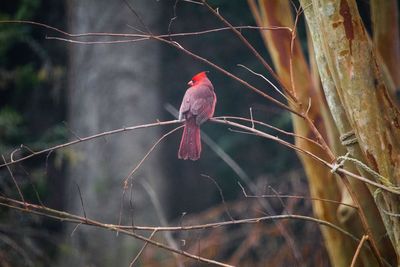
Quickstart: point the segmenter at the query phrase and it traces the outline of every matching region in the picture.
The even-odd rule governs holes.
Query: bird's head
[[[204,71],[199,73],[194,76],[193,77],[188,83],[189,86],[193,86],[197,84],[202,81],[202,80],[207,79],[207,75],[205,75],[209,72],[208,71]]]

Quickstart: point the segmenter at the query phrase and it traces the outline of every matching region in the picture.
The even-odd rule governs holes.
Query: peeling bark
[[[290,88],[297,97],[300,103],[306,107],[311,100],[311,106],[309,112],[310,117],[315,123],[322,135],[326,138],[327,134],[325,123],[327,114],[326,107],[320,92],[313,85],[307,63],[301,49],[299,42],[296,39],[293,51],[293,71],[295,88],[291,88],[290,67],[290,53],[291,36],[290,32],[282,30],[277,30],[273,31],[262,31],[262,35],[272,58],[277,73],[286,88]],[[305,169],[309,183],[310,193],[312,197],[340,200],[341,196],[341,191],[335,178],[328,169],[311,159],[299,154],[299,156]],[[325,228],[321,228],[325,241],[330,259],[334,266],[349,266],[355,249],[355,244],[347,240],[343,236]],[[289,1],[266,1],[259,1],[261,13],[259,19],[263,26],[282,26],[293,27],[294,22],[291,13]],[[317,217],[331,222],[340,225],[340,223],[336,215],[338,206],[332,205],[322,202],[316,202],[313,206],[314,212]],[[299,135],[316,138],[305,121],[297,116],[292,116],[295,133]],[[301,139],[296,139],[296,144],[302,148],[311,152],[322,158],[328,159],[327,153],[319,147]]]
[[[293,63],[294,87],[291,86],[289,62],[290,56],[290,33],[286,31],[261,31],[262,35],[270,53],[277,73],[285,86],[292,89],[302,105],[306,106],[311,98],[310,116],[326,139],[328,135],[331,144],[339,155],[345,154],[345,148],[339,144],[339,136],[332,125],[330,114],[323,112],[327,102],[341,137],[354,131],[357,143],[349,143],[346,147],[352,157],[364,162],[384,176],[388,177],[388,181],[379,181],[387,185],[396,185],[399,180],[399,113],[388,92],[388,79],[384,78],[384,73],[372,48],[372,43],[364,28],[354,0],[301,0],[302,7],[306,7],[305,12],[315,48],[316,61],[325,95],[321,95],[316,82],[311,82],[311,75],[297,40],[293,52]],[[342,223],[353,233],[359,235],[365,234],[362,225],[368,229],[370,240],[374,240],[375,245],[386,262],[395,265],[400,233],[395,218],[386,215],[382,209],[398,213],[399,203],[398,199],[392,195],[381,193],[374,199],[375,188],[368,188],[365,183],[350,178],[350,188],[364,214],[364,224],[361,224],[359,217],[342,207],[331,208],[315,204],[314,209],[316,216],[335,223]],[[352,202],[346,191],[335,183],[329,172],[323,168],[319,168],[315,162],[300,155],[309,180],[311,194],[316,197],[338,198],[341,191],[345,202]],[[294,26],[288,1],[259,0],[259,11],[254,1],[249,0],[250,6],[259,26]],[[343,241],[339,241],[330,233],[323,231],[329,255],[334,266],[349,266],[354,252],[354,247]],[[303,120],[293,116],[295,133],[312,138],[313,134]],[[375,266],[379,264],[370,250],[362,249],[360,266]],[[301,140],[296,140],[296,144],[323,158],[325,152]],[[367,171],[358,167],[359,172],[365,177],[376,179]],[[355,165],[346,163],[346,168],[357,173]],[[330,188],[323,186],[330,180]]]
[[[361,20],[354,0],[315,0],[309,1],[303,0],[301,5],[306,6],[312,2],[312,7],[305,10],[307,21],[313,36],[313,42],[317,50],[316,56],[326,96],[337,125],[342,134],[354,130],[359,145],[355,145],[348,148],[354,157],[360,160],[365,159],[369,166],[389,180],[387,181],[377,180],[385,184],[396,185],[399,181],[400,172],[399,167],[400,161],[399,130],[396,126],[398,122],[399,113],[388,93],[387,87],[371,43]],[[400,251],[399,242],[400,229],[399,222],[396,218],[385,215],[382,208],[398,214],[399,202],[398,198],[386,193],[382,193],[382,197],[377,198],[377,204],[381,211],[388,234],[398,255]],[[368,177],[364,170],[360,170],[363,175]],[[386,260],[395,260],[386,256]],[[390,251],[390,246],[385,250]]]

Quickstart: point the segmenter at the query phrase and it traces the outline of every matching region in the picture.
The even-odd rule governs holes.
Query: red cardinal
[[[206,74],[206,72],[201,72],[197,74],[188,83],[189,87],[185,94],[179,112],[179,120],[185,119],[185,124],[177,158],[187,160],[187,159],[194,160],[199,159],[201,151],[200,126],[203,123],[213,116],[216,103],[216,97],[213,86]]]

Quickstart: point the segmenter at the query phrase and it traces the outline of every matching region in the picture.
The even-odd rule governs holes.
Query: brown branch
[[[25,204],[25,200],[21,190],[11,170],[9,166],[8,165],[6,166],[9,173],[17,189],[19,195],[23,203],[24,202]],[[4,155],[2,155],[2,157],[5,164],[6,162]]]
[[[242,121],[246,121],[257,124],[261,125],[279,132],[284,134],[290,136],[296,137],[307,141],[312,143],[322,148],[321,144],[307,137],[306,137],[296,134],[295,133],[286,131],[279,128],[263,122],[252,119],[242,118],[244,117],[228,116],[219,116],[217,117],[213,117],[216,119],[230,119]],[[253,126],[252,124],[252,128],[254,128]]]
[[[234,75],[230,72],[216,64],[196,54],[184,48],[176,42],[172,42],[163,38],[153,37],[155,39],[174,47],[190,56],[208,65],[221,72],[227,76],[237,81],[249,89],[267,99],[276,105],[301,117],[303,117],[303,115],[290,107],[277,100],[261,90],[251,85],[247,82]]]
[[[226,213],[230,219],[231,221],[235,221],[235,220],[230,213],[225,201],[225,199],[221,188],[215,179],[208,175],[202,174],[201,175],[201,176],[207,178],[213,182],[213,183],[217,188],[219,192],[221,198],[222,204],[224,208]]]
[[[29,24],[49,29],[70,37],[91,37],[89,36],[98,37],[132,37],[145,39],[149,39],[150,34],[125,33],[117,33],[97,32],[81,33],[75,34],[66,32],[55,27],[45,24],[32,21],[18,20],[0,20],[0,24]],[[154,35],[154,37],[162,38],[175,37],[180,37],[201,35],[223,31],[231,30],[231,27],[221,27],[207,30],[192,32],[184,32],[180,33],[168,34]],[[240,30],[246,29],[251,30],[280,30],[291,31],[291,29],[287,27],[274,26],[268,27],[250,26],[233,26],[233,28]],[[46,37],[50,39],[54,37]]]
[[[154,246],[170,251],[174,253],[183,255],[189,258],[209,264],[217,265],[218,266],[231,267],[231,265],[226,264],[199,256],[189,253],[185,251],[173,248],[164,244],[138,234],[127,229],[123,229],[111,224],[106,224],[90,219],[78,216],[65,212],[58,211],[56,210],[27,203],[26,204],[29,208],[34,208],[40,211],[33,210],[23,209],[24,203],[22,202],[3,197],[0,197],[0,205],[15,209],[20,211],[24,211],[30,213],[47,217],[60,220],[66,222],[88,225],[110,230],[127,235],[148,243]],[[18,206],[14,206],[6,203],[9,202],[14,204],[18,203]],[[54,214],[47,214],[46,212],[51,212]],[[45,212],[41,212],[40,210],[44,210]],[[154,227],[153,231],[156,229]]]
[[[148,128],[156,126],[176,124],[181,122],[178,120],[172,120],[170,121],[158,122],[146,124],[135,126],[121,128],[96,134],[65,143],[58,145],[36,152],[32,151],[32,154],[26,156],[15,160],[11,158],[10,162],[5,161],[5,163],[0,165],[0,169],[2,167],[9,166],[14,164],[45,153],[55,150],[63,148],[83,142],[102,137],[119,133],[126,132],[134,130]]]
[[[129,174],[124,180],[124,184],[126,184],[128,179],[132,177],[134,174],[140,167],[151,153],[161,141],[165,139],[165,138],[183,127],[185,127],[182,125],[180,126],[179,126],[170,131],[169,131],[159,138],[147,152],[145,155],[139,162],[132,170]]]
[[[350,267],[352,267],[356,266],[356,261],[360,253],[362,247],[366,240],[367,242],[369,239],[368,235],[363,235],[363,236],[358,245],[355,253],[351,263]]]
[[[288,111],[301,117],[304,117],[304,115],[295,110],[272,97],[266,93],[259,89],[251,85],[247,82],[234,75],[230,72],[216,64],[184,48],[179,44],[177,42],[168,40],[164,38],[153,36],[148,35],[148,37],[136,39],[127,40],[107,41],[80,41],[69,39],[57,37],[47,37],[47,39],[59,40],[72,43],[85,44],[106,44],[127,43],[140,41],[145,40],[154,39],[170,45],[192,57],[210,66],[242,84],[249,89],[267,99],[276,105]]]
[[[304,118],[304,115],[279,101],[255,87],[251,85],[247,82],[234,75],[223,68],[200,56],[182,47],[181,45],[174,41],[169,40],[170,35],[163,35],[159,36],[144,34],[138,34],[132,35],[132,33],[129,37],[135,36],[143,38],[145,40],[151,39],[160,41],[174,47],[192,57],[212,67],[233,79],[244,85],[244,86],[262,96],[278,106],[299,116]],[[111,33],[93,33],[75,34],[71,34],[51,26],[44,24],[31,21],[0,21],[0,23],[22,23],[31,24],[47,28],[53,30],[70,37],[95,36],[119,36],[119,34]],[[138,41],[143,39],[108,41],[88,41],[90,42],[82,41],[78,41],[70,39],[55,37],[48,37],[48,39],[55,39],[73,43],[88,44],[97,44],[102,43],[106,44],[115,43],[134,42]],[[235,27],[228,23],[229,29],[234,30],[244,39],[251,48],[252,46],[247,41],[240,33]],[[281,27],[278,29],[284,29],[288,30],[288,27]],[[274,75],[274,73],[270,67],[272,75]],[[125,37],[128,36],[125,34],[121,34]],[[275,29],[274,27],[270,28],[271,29]],[[214,12],[214,10],[210,7]]]
[[[124,186],[123,187],[122,197],[120,207],[119,219],[118,220],[119,224],[121,223],[122,217],[123,202],[128,183],[128,179],[132,177],[134,174],[140,167],[151,153],[161,141],[174,132],[183,127],[183,125],[177,127],[170,131],[165,134],[159,138],[147,152],[144,156],[139,162],[132,170],[127,177],[126,176],[123,182]]]
[[[293,29],[291,33],[290,47],[289,66],[290,79],[292,91],[295,97],[297,97],[296,94],[296,90],[294,78],[293,63],[293,57],[294,51],[295,41],[297,34],[297,26],[299,18],[302,12],[301,9],[301,5],[298,10],[297,8],[296,11],[296,15],[294,24]],[[307,111],[306,114],[308,113]]]
[[[219,120],[213,118],[209,120],[217,123],[230,125],[246,131],[251,134],[270,139],[279,143],[298,152],[302,153],[314,159],[327,167],[332,170],[334,170],[338,173],[343,175],[347,175],[384,190],[391,193],[395,194],[400,195],[400,192],[397,190],[375,182],[361,176],[348,171],[342,168],[338,168],[335,164],[330,163],[312,153],[297,146],[289,142],[283,140],[278,137],[271,135],[244,125],[227,120]]]
[[[285,220],[292,219],[308,221],[320,224],[334,229],[349,237],[355,241],[359,242],[360,239],[338,226],[327,221],[316,219],[317,218],[307,216],[290,214],[266,216],[254,218],[241,219],[232,221],[224,221],[212,223],[187,226],[158,227],[146,226],[126,226],[122,225],[106,224],[69,213],[56,210],[29,203],[26,203],[30,209],[23,209],[23,202],[0,196],[0,205],[21,211],[51,218],[60,220],[64,222],[77,223],[93,226],[127,234],[136,238],[136,236],[133,232],[127,230],[160,231],[189,231],[203,229],[215,228],[225,226],[248,224],[256,224],[264,221],[279,220]],[[141,235],[141,240],[146,241],[147,237],[143,240]],[[149,243],[154,245],[153,243],[149,241]]]
[[[276,136],[271,135],[254,128],[246,126],[242,124],[227,120],[226,117],[220,117],[220,119],[215,118],[211,118],[210,121],[216,123],[233,126],[246,131],[246,133],[251,134],[272,140],[296,151],[304,154],[314,159],[337,173],[349,176],[394,194],[400,195],[400,192],[394,188],[383,185],[346,170],[341,167],[339,169],[334,163],[330,163],[314,154],[291,143],[283,140]],[[179,120],[173,120],[169,121],[165,121],[122,128],[104,132],[89,136],[80,138],[80,139],[35,152],[32,154],[10,162],[0,165],[0,168],[14,164],[45,153],[54,150],[62,148],[86,141],[105,136],[119,133],[133,130],[153,127],[157,126],[181,123]]]
[[[206,0],[201,0],[203,3],[209,10],[213,15],[219,19],[232,30],[235,34],[248,48],[253,54],[261,63],[268,71],[284,90],[292,99],[296,101],[296,99],[290,90],[287,89],[281,81],[277,74],[275,72],[271,67],[259,53],[247,40],[240,32],[236,29],[218,12],[208,4]],[[289,30],[290,32],[293,30],[288,27],[284,27],[287,29],[291,29]]]
[[[231,29],[239,38],[251,51],[257,58],[267,69],[273,76],[284,90],[297,104],[301,109],[301,105],[299,105],[297,98],[293,95],[291,91],[286,88],[281,81],[278,76],[256,50],[238,30],[233,28],[233,26],[222,16],[207,3],[206,0],[202,0],[203,4],[218,18],[226,25],[231,28]],[[299,113],[291,108],[290,107],[290,111],[304,119],[309,126],[311,130],[315,135],[318,141],[322,146],[325,151],[332,161],[334,161],[336,157],[331,150],[319,131],[314,124],[312,120],[311,120],[306,112],[301,112]],[[295,37],[295,33],[293,36],[293,30],[291,29],[292,36],[291,41],[293,44]],[[301,13],[301,9],[297,13],[296,19],[297,19]]]
[[[130,267],[134,266],[135,263],[139,258],[142,253],[149,243],[149,242],[146,241],[140,250],[135,257],[131,262],[129,266]],[[155,234],[156,234],[157,230],[153,230],[153,231],[148,238],[149,239],[151,240]]]
[[[246,198],[275,198],[280,197],[278,198],[298,199],[309,200],[316,201],[320,201],[334,204],[347,206],[356,209],[359,208],[353,205],[342,202],[329,199],[318,198],[301,196],[293,195],[281,194],[275,195],[277,194],[270,195],[272,194],[253,195],[249,195],[246,191],[244,187],[238,181],[238,184],[242,190],[243,194]]]

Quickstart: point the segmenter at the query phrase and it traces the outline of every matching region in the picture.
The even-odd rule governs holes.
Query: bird
[[[188,83],[189,87],[186,91],[181,104],[179,112],[179,119],[180,121],[184,120],[184,127],[177,158],[185,160],[189,159],[193,161],[200,159],[201,148],[200,126],[214,115],[217,98],[212,84],[207,75],[207,71],[202,71],[194,76]]]

